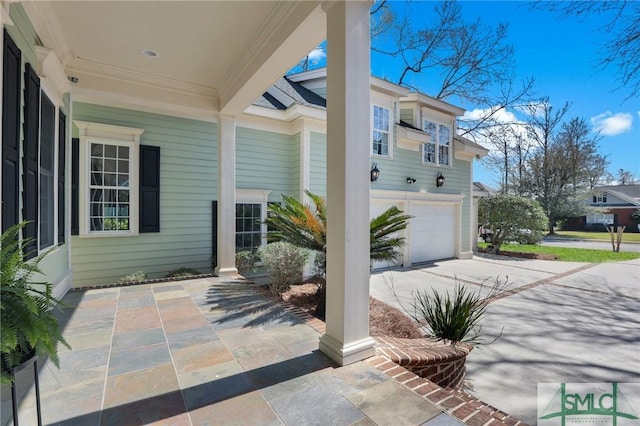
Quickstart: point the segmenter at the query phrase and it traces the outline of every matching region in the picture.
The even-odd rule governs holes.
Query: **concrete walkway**
[[[339,367],[317,350],[320,333],[309,324],[258,292],[247,282],[207,278],[203,279],[71,292],[63,299],[69,306],[61,317],[65,336],[73,349],[60,348],[60,370],[47,361],[40,372],[41,395],[44,424],[51,425],[284,425],[462,425],[436,405],[373,366],[382,363],[361,362],[345,367]],[[23,386],[24,397],[20,409],[20,425],[36,425],[33,389]],[[10,423],[10,404],[8,390],[3,387],[2,424]],[[27,370],[17,379],[20,386],[28,382],[32,372]]]
[[[467,379],[471,393],[480,399],[530,424],[537,424],[537,383],[584,382],[640,382],[640,260],[615,263],[593,264],[530,260],[494,256],[490,257],[476,257],[472,260],[449,260],[412,268],[374,274],[371,281],[371,295],[392,305],[399,306],[386,287],[392,282],[402,303],[407,306],[411,299],[411,290],[426,290],[451,291],[456,279],[476,289],[483,282],[490,284],[498,277],[505,279],[507,275],[513,291],[506,297],[496,300],[489,305],[488,314],[483,323],[483,333],[488,340],[501,336],[495,343],[475,349],[467,359]]]

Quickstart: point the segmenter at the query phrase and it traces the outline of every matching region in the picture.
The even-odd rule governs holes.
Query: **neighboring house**
[[[282,194],[302,196],[305,188],[328,197],[328,216],[334,219],[328,230],[328,298],[327,333],[321,340],[321,349],[342,364],[373,354],[373,340],[368,337],[368,209],[374,216],[393,204],[413,215],[401,261],[405,265],[444,257],[470,258],[476,231],[472,225],[472,160],[488,151],[455,134],[456,118],[464,110],[377,78],[369,78],[369,30],[368,2],[221,2],[19,2],[0,0],[0,21],[2,25],[2,230],[22,220],[30,221],[24,236],[35,239],[37,252],[49,252],[41,266],[57,297],[74,287],[112,283],[123,275],[140,269],[155,277],[182,266],[208,271],[213,261],[220,276],[235,276],[235,251],[264,244],[266,204],[280,201]],[[282,74],[327,37],[330,68],[281,78]],[[369,182],[373,162],[381,173],[377,181]],[[341,306],[351,306],[347,313],[331,314]]]
[[[618,226],[626,226],[628,231],[634,232],[638,231],[636,223],[631,217],[634,212],[640,208],[640,184],[633,185],[619,185],[603,186],[595,188],[587,195],[585,202],[590,208],[590,212],[583,216],[569,220],[565,226],[566,229],[601,229],[605,226],[613,225]]]

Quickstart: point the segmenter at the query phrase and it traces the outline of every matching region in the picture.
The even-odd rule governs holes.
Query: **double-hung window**
[[[449,166],[451,159],[450,151],[451,147],[452,132],[450,126],[429,120],[424,120],[424,131],[429,137],[430,141],[423,144],[423,164],[432,164],[444,166]]]
[[[236,189],[236,252],[245,251],[254,251],[266,244],[266,238],[267,228],[264,222],[266,218],[269,191],[258,190]]]
[[[144,130],[124,127],[74,121],[80,132],[80,172],[79,181],[80,185],[79,222],[81,236],[129,236],[138,234],[139,188],[138,178],[139,174],[139,138]]]
[[[390,156],[390,109],[376,105],[373,105],[373,120],[372,143],[372,154],[386,157]]]
[[[131,213],[130,209],[131,193],[131,165],[130,161],[131,153],[130,144],[123,144],[112,142],[92,141],[90,143],[90,182],[89,189],[90,193],[89,232],[131,231]]]

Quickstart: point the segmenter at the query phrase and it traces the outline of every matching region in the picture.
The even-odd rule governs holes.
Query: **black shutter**
[[[23,230],[23,238],[31,239],[31,243],[25,247],[26,258],[37,256],[38,204],[38,176],[39,172],[38,167],[39,152],[38,151],[39,129],[40,99],[40,79],[29,63],[25,70],[25,89],[23,159],[23,219],[29,222]]]
[[[21,52],[9,36],[8,32],[4,29],[3,57],[2,138],[1,144],[2,170],[1,201],[0,208],[2,212],[2,232],[19,222],[19,158],[20,154],[19,144],[20,132],[21,74]]]
[[[66,117],[61,111],[59,115],[58,142],[58,244],[65,244],[65,225],[66,221],[65,212],[65,196],[66,154]]]
[[[160,148],[152,146],[140,145],[140,184],[139,201],[140,199],[139,230],[140,233],[155,232],[160,232]]]
[[[217,229],[218,223],[217,201],[213,200],[212,203],[212,267],[214,270],[217,266],[217,250],[218,234]]]
[[[79,138],[73,138],[71,148],[71,235],[79,235]]]

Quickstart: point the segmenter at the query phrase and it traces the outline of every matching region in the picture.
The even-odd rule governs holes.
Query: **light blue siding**
[[[72,266],[74,273],[74,286],[86,286],[116,282],[122,275],[141,270],[153,277],[159,277],[171,270],[181,267],[193,268],[209,273],[212,253],[212,200],[217,199],[217,128],[213,123],[83,103],[74,103],[73,120],[85,121],[144,129],[140,143],[160,147],[160,233],[146,233],[130,237],[90,238],[72,237]]]

